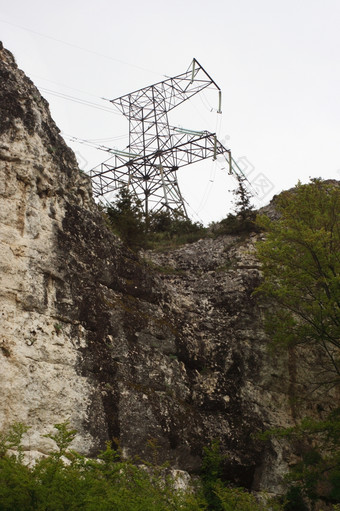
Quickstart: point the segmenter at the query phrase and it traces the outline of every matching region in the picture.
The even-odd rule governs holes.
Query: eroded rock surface
[[[261,311],[252,293],[261,276],[254,252],[255,234],[243,239],[230,236],[203,240],[164,254],[147,252],[137,257],[109,232],[92,198],[90,180],[80,172],[73,153],[65,144],[49,114],[48,105],[29,79],[17,67],[11,54],[0,46],[0,273],[1,279],[0,368],[2,387],[0,406],[0,426],[5,427],[17,420],[32,427],[25,440],[25,449],[32,457],[49,450],[51,443],[41,435],[50,431],[54,424],[68,419],[78,431],[73,447],[88,455],[95,455],[109,440],[118,439],[125,454],[153,458],[155,442],[159,461],[169,460],[174,468],[194,472],[199,470],[203,448],[213,439],[218,439],[227,458],[224,477],[250,488],[276,491],[290,456],[279,444],[263,445],[253,435],[269,426],[288,425],[294,420],[294,412],[289,402],[297,361],[283,355],[277,360],[269,356],[261,319]]]

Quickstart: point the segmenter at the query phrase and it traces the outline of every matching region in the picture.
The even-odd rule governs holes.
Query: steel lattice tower
[[[221,113],[221,90],[195,58],[186,73],[184,73],[130,93],[111,101],[129,121],[129,145],[125,151],[109,150],[114,156],[90,171],[94,195],[97,197],[106,195],[123,187],[128,187],[144,204],[146,216],[149,212],[162,210],[177,211],[187,216],[184,202],[178,185],[177,172],[179,168],[198,161],[223,154],[228,162],[230,174],[234,171],[234,161],[229,150],[218,141],[215,134],[207,131],[194,131],[171,127],[168,118],[168,112],[209,86],[215,86],[219,95],[219,106],[218,113]]]

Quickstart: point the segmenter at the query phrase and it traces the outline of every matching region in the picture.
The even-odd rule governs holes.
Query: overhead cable
[[[134,64],[116,58],[78,45],[59,39],[49,35],[45,34],[39,32],[17,24],[1,19],[0,18],[0,23],[3,23],[21,29],[39,36],[65,45],[73,48],[79,50],[113,61],[135,68],[145,71],[149,73],[155,74],[159,76],[163,76],[162,74]]]

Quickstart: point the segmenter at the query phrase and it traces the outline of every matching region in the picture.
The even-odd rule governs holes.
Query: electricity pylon
[[[194,131],[170,126],[167,113],[211,85],[218,90],[219,102],[218,113],[221,113],[221,90],[197,60],[193,59],[192,63],[186,72],[176,76],[127,94],[111,101],[129,121],[129,143],[125,151],[110,150],[111,158],[90,171],[95,197],[104,196],[122,187],[128,187],[131,192],[143,202],[146,216],[151,211],[167,210],[180,212],[187,217],[186,207],[178,185],[177,172],[179,168],[211,157],[216,159],[217,155],[223,154],[228,162],[230,174],[233,170],[233,160],[229,149],[225,148],[216,138],[216,134],[205,131]]]

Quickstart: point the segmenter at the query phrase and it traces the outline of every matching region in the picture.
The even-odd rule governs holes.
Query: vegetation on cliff
[[[217,236],[222,235],[243,235],[252,232],[259,231],[259,226],[255,224],[256,216],[256,212],[251,202],[252,196],[245,183],[247,179],[243,176],[237,174],[236,178],[238,183],[237,187],[233,190],[234,200],[234,208],[233,213],[229,213],[227,217],[216,223],[212,223],[210,227],[212,232]]]
[[[258,244],[258,256],[262,265],[263,281],[257,291],[266,303],[266,327],[275,348],[292,350],[300,347],[313,362],[316,377],[311,383],[312,391],[323,387],[325,391],[340,387],[340,186],[336,183],[315,179],[303,186],[300,182],[294,189],[283,193],[277,198],[276,206],[280,219],[273,221],[266,216],[258,217],[258,225],[266,231],[265,239]],[[267,434],[288,438],[294,446],[299,445],[300,456],[287,478],[291,483],[290,500],[302,495],[313,502],[320,498],[327,502],[340,503],[340,412],[339,403],[335,401],[333,411],[322,415],[320,420],[306,418],[292,428],[272,431]],[[285,508],[289,510],[307,509],[302,502],[300,507],[296,504]]]
[[[252,495],[240,488],[231,488],[222,483],[220,476],[220,457],[217,443],[206,449],[202,472],[202,477],[185,489],[178,489],[176,478],[168,472],[165,464],[161,467],[138,460],[122,460],[120,450],[114,450],[109,443],[106,450],[99,455],[98,459],[87,459],[69,448],[76,432],[68,427],[68,422],[55,425],[56,433],[46,435],[56,443],[57,448],[30,468],[24,463],[21,439],[27,428],[20,424],[14,425],[7,434],[0,435],[0,511],[169,511],[280,511],[283,507],[263,495],[261,503]],[[14,449],[15,454],[6,453],[10,449]]]
[[[320,369],[320,379],[318,384],[340,385],[340,187],[316,179],[306,185],[298,184],[294,190],[281,194],[276,206],[282,218],[273,222],[266,216],[259,217],[258,224],[266,230],[266,239],[258,245],[258,256],[261,262],[264,279],[258,291],[270,301],[270,312],[267,316],[267,328],[275,345],[288,347],[303,344],[321,351],[325,356],[329,366]]]
[[[147,216],[144,214],[142,203],[130,192],[126,188],[122,188],[117,196],[116,201],[104,208],[104,213],[106,217],[108,225],[131,249],[136,250],[143,248],[171,248],[178,245],[192,242],[197,240],[205,235],[207,230],[200,223],[194,222],[175,211],[168,212],[164,211],[152,212]]]
[[[212,223],[207,229],[200,222],[194,222],[175,210],[150,212],[146,217],[141,201],[125,187],[120,190],[114,202],[102,208],[109,228],[119,236],[131,249],[136,250],[143,248],[158,250],[175,248],[186,243],[191,243],[208,236],[218,236],[226,234],[238,235],[258,230],[255,221],[256,214],[251,204],[251,196],[244,183],[244,179],[237,175],[238,185],[233,192],[235,197],[234,206],[234,213],[230,213],[222,222]]]

